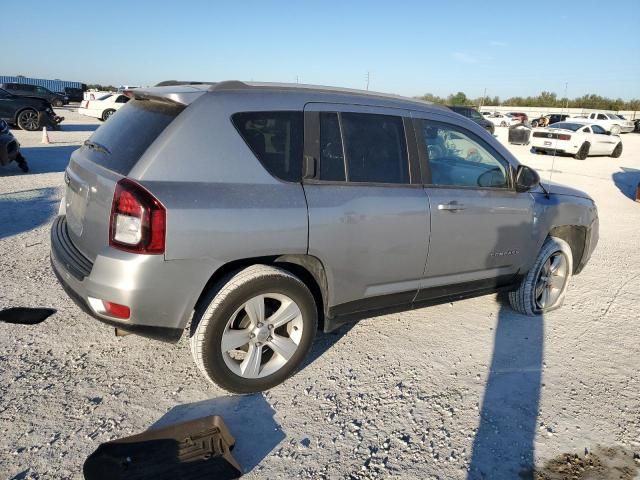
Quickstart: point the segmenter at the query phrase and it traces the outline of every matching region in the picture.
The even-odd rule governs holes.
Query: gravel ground
[[[180,420],[221,413],[237,440],[235,455],[251,478],[540,478],[640,478],[640,298],[640,205],[630,198],[633,183],[640,181],[640,134],[623,135],[624,151],[622,158],[590,157],[585,161],[556,157],[553,180],[583,189],[595,198],[600,211],[600,242],[587,269],[573,280],[563,308],[538,319],[519,316],[491,296],[367,320],[329,335],[319,334],[307,365],[288,382],[262,395],[231,396],[204,381],[195,370],[185,337],[175,346],[132,336],[116,339],[112,330],[83,314],[64,294],[49,268],[49,225],[62,193],[63,171],[71,151],[99,125],[67,108],[63,131],[50,132],[51,145],[40,145],[40,133],[16,131],[33,171],[25,176],[14,166],[0,170],[0,306],[50,306],[58,313],[38,326],[0,324],[0,479],[81,478],[82,461],[102,442]],[[531,155],[525,146],[511,146],[522,162],[537,168],[545,179],[551,175],[552,157]]]

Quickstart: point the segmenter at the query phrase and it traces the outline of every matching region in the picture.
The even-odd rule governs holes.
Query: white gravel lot
[[[580,479],[582,465],[597,478],[640,479],[640,205],[627,196],[640,179],[640,134],[623,135],[624,152],[621,158],[590,157],[585,161],[556,157],[552,180],[585,190],[597,201],[600,217],[600,243],[585,271],[573,279],[563,308],[539,319],[519,316],[491,296],[362,321],[331,335],[318,334],[309,363],[288,382],[262,395],[232,397],[199,377],[184,337],[177,346],[132,336],[117,339],[110,328],[86,316],[66,297],[49,268],[49,227],[62,193],[63,173],[71,151],[99,124],[66,108],[63,131],[50,132],[51,145],[40,145],[40,133],[15,131],[33,171],[25,176],[14,166],[0,170],[0,306],[51,306],[59,312],[42,324],[31,326],[0,324],[0,479],[80,479],[83,460],[103,442],[146,430],[153,425],[221,413],[238,441],[235,454],[250,478],[437,478],[441,479],[566,478],[556,473],[573,465]],[[532,155],[525,146],[510,146],[522,162],[537,168],[545,179],[551,174],[552,157]]]

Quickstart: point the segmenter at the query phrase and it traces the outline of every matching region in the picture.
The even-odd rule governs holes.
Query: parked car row
[[[39,98],[45,100],[54,106],[60,107],[69,103],[69,98],[66,94],[56,93],[44,87],[28,84],[11,82],[7,83],[0,83],[0,88],[12,94],[20,96],[27,96]]]

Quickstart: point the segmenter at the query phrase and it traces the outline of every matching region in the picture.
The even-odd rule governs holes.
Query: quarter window
[[[296,111],[268,111],[266,112],[251,112],[237,113],[232,116],[232,122],[244,140],[265,168],[273,175],[282,180],[293,182],[300,182],[302,174],[303,136],[303,113]]]
[[[501,160],[472,134],[452,125],[424,120],[422,124],[423,135],[430,166],[433,185],[464,187],[473,187],[508,188],[508,165]]]
[[[405,184],[409,183],[409,173],[407,149],[402,118],[397,116],[355,113],[342,113],[341,116],[347,163],[347,182],[363,182]]]
[[[606,130],[600,126],[598,125],[592,125],[592,129],[593,133],[598,134],[606,134]]]

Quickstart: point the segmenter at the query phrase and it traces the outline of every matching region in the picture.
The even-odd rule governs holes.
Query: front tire
[[[610,156],[613,158],[618,158],[621,156],[623,149],[622,142],[621,142],[617,144]]]
[[[589,153],[590,148],[590,144],[588,142],[584,142],[581,146],[577,153],[573,157],[579,160],[585,160],[587,157]]]
[[[509,300],[513,309],[522,314],[530,316],[542,314],[558,308],[562,305],[573,270],[573,259],[571,249],[568,243],[558,237],[548,237],[544,243],[538,256],[533,266],[522,281],[518,289],[509,293]]]
[[[53,105],[56,107],[61,107],[65,104],[64,103],[61,99],[56,99],[53,101]]]
[[[610,130],[611,134],[614,135],[619,135],[621,130],[620,126],[618,125],[613,125]]]
[[[194,360],[200,371],[208,380],[233,393],[253,393],[269,389],[283,382],[297,370],[310,348],[317,329],[317,308],[312,294],[302,281],[288,272],[276,267],[264,265],[253,265],[242,270],[209,292],[207,298],[196,311],[191,329],[190,345]]]

